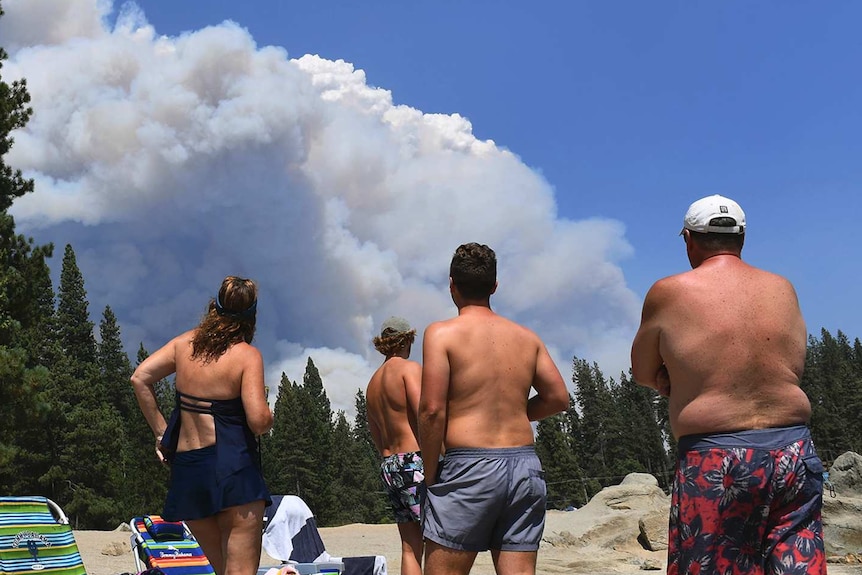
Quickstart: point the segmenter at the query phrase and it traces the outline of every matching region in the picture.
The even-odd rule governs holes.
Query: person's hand
[[[668,371],[666,365],[662,364],[656,375],[657,390],[660,395],[665,397],[669,397],[671,389],[671,384]]]
[[[156,437],[155,448],[155,452],[159,460],[162,465],[169,465],[162,450],[161,441],[164,436],[160,435]]]

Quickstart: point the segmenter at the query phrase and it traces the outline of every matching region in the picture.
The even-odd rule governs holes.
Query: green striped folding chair
[[[0,573],[14,575],[41,573],[56,575],[87,575],[68,519],[59,506],[45,497],[33,496],[31,497],[0,497]]]

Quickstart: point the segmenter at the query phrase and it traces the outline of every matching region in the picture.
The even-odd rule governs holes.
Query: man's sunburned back
[[[377,370],[367,386],[366,395],[367,414],[371,424],[373,438],[381,455],[385,457],[393,454],[418,451],[416,412],[418,404],[418,385],[421,369],[418,363],[399,357],[390,357]],[[413,376],[417,385],[412,407],[408,395],[407,378]]]
[[[806,423],[810,415],[810,404],[799,384],[805,361],[807,335],[795,292],[789,282],[779,276],[755,268],[730,255],[721,255],[708,259],[691,271],[659,281],[652,290],[658,310],[656,318],[661,356],[664,360],[671,382],[670,415],[674,436],[747,429],[756,429]]]
[[[542,346],[538,337],[529,330],[485,308],[478,307],[435,326],[443,339],[449,359],[450,372],[448,396],[448,418],[444,441],[447,448],[464,447],[493,448],[532,445],[533,433],[527,414],[527,402],[537,369],[537,359]]]

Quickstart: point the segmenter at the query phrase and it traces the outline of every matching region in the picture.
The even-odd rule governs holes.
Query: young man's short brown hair
[[[490,296],[496,284],[496,256],[494,251],[486,245],[473,242],[461,245],[457,248],[450,265],[450,277],[461,295],[469,299],[481,299]]]

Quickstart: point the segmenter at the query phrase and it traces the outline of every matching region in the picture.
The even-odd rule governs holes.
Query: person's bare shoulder
[[[385,369],[388,373],[403,374],[412,370],[419,366],[419,364],[412,360],[399,357],[392,357],[385,362],[379,369]]]
[[[433,322],[426,327],[423,340],[426,342],[430,340],[436,342],[438,338],[447,336],[446,334],[451,332],[456,328],[458,317],[450,318],[450,319]]]
[[[543,346],[544,344],[538,334],[529,328],[523,325],[503,317],[503,320],[508,326],[510,330],[526,341],[535,343],[538,346]]]
[[[687,271],[679,274],[668,276],[658,280],[651,286],[646,295],[645,300],[645,304],[660,305],[677,298],[680,292],[684,291],[686,286],[692,282],[694,278],[691,271]]]
[[[192,341],[196,331],[192,329],[181,334],[172,339],[167,345],[173,348],[174,353],[178,358],[184,356],[186,352],[190,353]]]
[[[766,277],[770,278],[775,284],[775,285],[787,290],[795,294],[795,289],[789,279],[783,276],[776,273],[764,270],[757,268],[756,269]]]
[[[244,359],[249,360],[262,360],[262,353],[254,346],[245,342],[241,342],[233,345],[232,348],[236,352]]]
[[[175,337],[172,341],[176,344],[183,344],[190,343],[194,337],[196,331],[195,329],[191,329]]]

